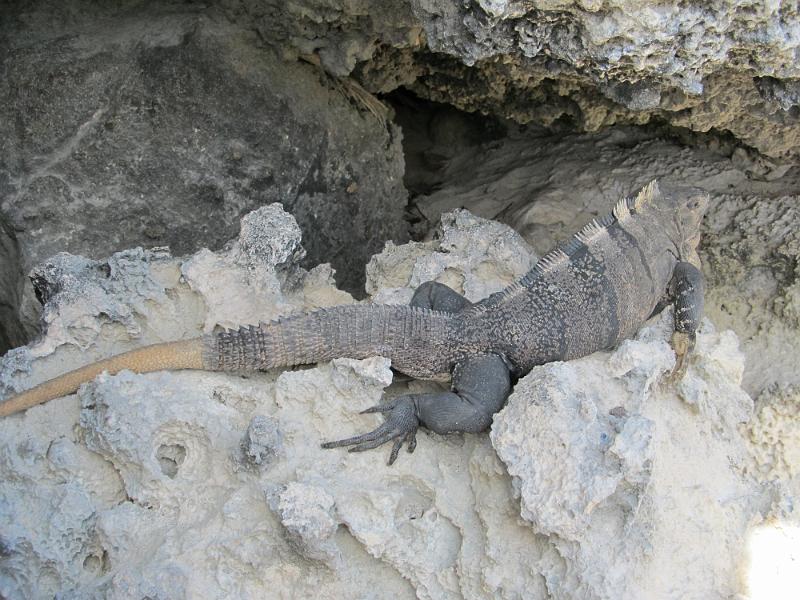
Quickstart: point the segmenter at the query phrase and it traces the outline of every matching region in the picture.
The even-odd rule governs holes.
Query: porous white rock
[[[407,303],[419,285],[428,281],[438,281],[454,289],[471,301],[477,301],[505,288],[523,275],[535,264],[536,258],[527,242],[510,227],[474,215],[467,210],[455,209],[441,215],[438,227],[430,234],[430,241],[404,244],[400,246],[388,242],[383,251],[373,257],[367,266],[366,289],[377,303]]]
[[[295,220],[276,202],[249,213],[242,220],[240,236],[227,245],[224,251],[216,253],[203,249],[181,264],[181,273],[192,288],[200,293],[206,304],[205,330],[210,331],[216,326],[232,327],[269,320],[297,309],[352,302],[350,295],[335,289],[332,274],[328,266],[317,267],[320,271],[327,270],[327,280],[322,281],[328,296],[327,302],[306,304],[284,295],[283,290],[288,278],[291,283],[292,273],[296,277],[298,261],[305,255],[301,245],[301,232]],[[230,290],[242,290],[234,295]]]
[[[796,497],[800,497],[800,390],[794,386],[776,386],[761,394],[757,399],[755,405],[755,418],[748,423],[746,431],[751,443],[752,453],[756,467],[766,480],[781,480],[792,486]]]
[[[263,41],[278,40],[282,53],[315,62],[339,79],[353,76],[372,93],[386,94],[402,87],[422,97],[471,112],[502,116],[519,122],[594,131],[616,124],[666,123],[698,132],[728,132],[748,146],[773,157],[789,156],[797,161],[798,129],[800,25],[796,3],[753,0],[709,0],[705,2],[669,3],[652,0],[480,0],[476,1],[428,0],[342,2],[334,0],[296,0],[287,6],[271,0],[225,0],[229,17],[258,30]]]
[[[577,583],[573,589],[560,589],[558,580],[548,585],[554,597],[633,598],[729,597],[741,589],[742,552],[751,523],[760,519],[759,506],[751,497],[759,492],[744,472],[749,455],[738,425],[752,416],[752,401],[739,387],[743,356],[728,349],[730,334],[717,335],[706,321],[686,377],[703,383],[703,406],[688,405],[679,397],[685,387],[673,385],[665,376],[674,366],[674,356],[661,351],[669,329],[670,315],[668,311],[614,353],[600,353],[568,363],[553,363],[536,368],[517,384],[506,408],[497,415],[490,436],[499,456],[506,464],[520,498],[521,514],[537,533],[545,534],[565,560],[568,573]],[[618,368],[623,361],[631,366],[626,372]]]
[[[334,511],[335,499],[322,488],[310,485],[292,482],[286,485],[277,496],[272,504],[272,508],[278,515],[285,529],[297,552],[309,559],[324,561],[333,559],[338,553],[332,538],[338,526]]]
[[[273,418],[262,415],[256,415],[251,420],[241,444],[240,464],[245,468],[252,467],[265,469],[270,467],[280,456],[282,442],[281,433],[277,421]]]

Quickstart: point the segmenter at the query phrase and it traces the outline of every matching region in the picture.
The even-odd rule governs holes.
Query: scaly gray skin
[[[451,392],[403,395],[364,412],[384,412],[386,422],[370,433],[322,445],[327,448],[350,445],[350,451],[363,451],[394,440],[388,464],[393,463],[403,443],[413,452],[419,425],[440,433],[484,431],[510,394],[512,377],[527,373],[534,366],[553,361],[578,358],[613,346],[635,334],[648,317],[668,304],[675,304],[675,345],[680,371],[684,355],[691,350],[703,310],[703,281],[696,252],[707,196],[698,190],[678,189],[662,195],[654,181],[633,198],[620,200],[609,215],[593,222],[541,259],[531,271],[508,288],[473,305],[448,287],[435,283],[424,284],[416,292],[410,306],[352,305],[324,309],[200,338],[142,348],[88,366],[45,383],[0,404],[0,416],[14,412],[71,392],[100,372],[130,369],[139,372],[186,367],[225,371],[260,370],[326,361],[337,357],[364,358],[378,355],[390,358],[394,369],[421,379],[453,379]]]

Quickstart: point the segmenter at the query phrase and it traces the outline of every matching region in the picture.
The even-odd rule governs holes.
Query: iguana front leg
[[[466,358],[457,364],[453,372],[452,385],[453,391],[447,392],[403,395],[362,412],[367,413],[383,412],[386,418],[383,424],[371,432],[341,440],[322,444],[323,448],[350,446],[349,452],[357,452],[371,449],[395,439],[388,463],[393,464],[403,443],[407,443],[407,452],[412,453],[416,446],[416,432],[420,425],[438,433],[465,432],[481,432],[491,424],[493,414],[501,408],[509,394],[511,386],[508,366],[501,357],[490,353]],[[472,305],[468,300],[447,286],[436,282],[426,282],[417,288],[410,305],[448,312],[456,312]]]
[[[676,364],[672,376],[678,378],[685,372],[685,356],[693,350],[696,339],[696,332],[703,316],[704,306],[704,279],[700,270],[689,262],[678,262],[674,269],[670,288],[674,302],[674,331],[671,342],[676,355]]]

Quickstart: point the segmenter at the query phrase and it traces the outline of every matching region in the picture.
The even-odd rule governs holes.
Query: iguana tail
[[[45,382],[8,399],[0,404],[0,418],[46,402],[52,399],[75,393],[80,385],[91,380],[104,371],[114,374],[126,369],[139,373],[143,373],[161,370],[182,369],[203,369],[202,359],[204,344],[203,337],[194,339],[150,345],[117,355],[88,365]]]
[[[453,328],[448,314],[407,306],[373,305],[366,304],[340,306],[291,316],[254,326],[210,334],[200,338],[150,345],[99,361],[55,378],[0,403],[0,418],[77,391],[78,387],[105,371],[115,374],[125,369],[140,373],[163,370],[198,369],[212,371],[251,371],[321,362],[339,357],[364,358],[371,356],[384,356],[393,360],[393,366],[406,373],[418,377],[433,377],[447,373],[458,350],[458,336],[452,335]]]

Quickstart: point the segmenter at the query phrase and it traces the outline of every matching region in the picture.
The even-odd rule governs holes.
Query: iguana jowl
[[[421,425],[439,433],[483,431],[510,394],[512,375],[522,375],[538,364],[581,357],[610,347],[635,334],[648,317],[671,302],[675,305],[675,345],[680,361],[691,348],[703,309],[703,281],[695,254],[708,196],[695,189],[675,189],[663,194],[653,181],[633,199],[621,199],[610,214],[593,222],[541,259],[524,277],[503,291],[473,304],[446,286],[430,282],[417,289],[410,306],[378,305],[346,305],[290,316],[275,321],[183,341],[148,346],[103,360],[43,383],[0,404],[1,417],[70,393],[105,370],[113,374],[127,368],[138,373],[169,369],[199,369],[221,371],[261,370],[327,361],[337,357],[363,358],[384,355],[396,370],[421,379],[452,379],[452,392],[403,395],[365,412],[384,412],[386,422],[370,433],[322,445],[326,447],[351,446],[350,451],[362,451],[395,439],[389,462],[393,462],[404,441],[413,452],[417,428]]]

